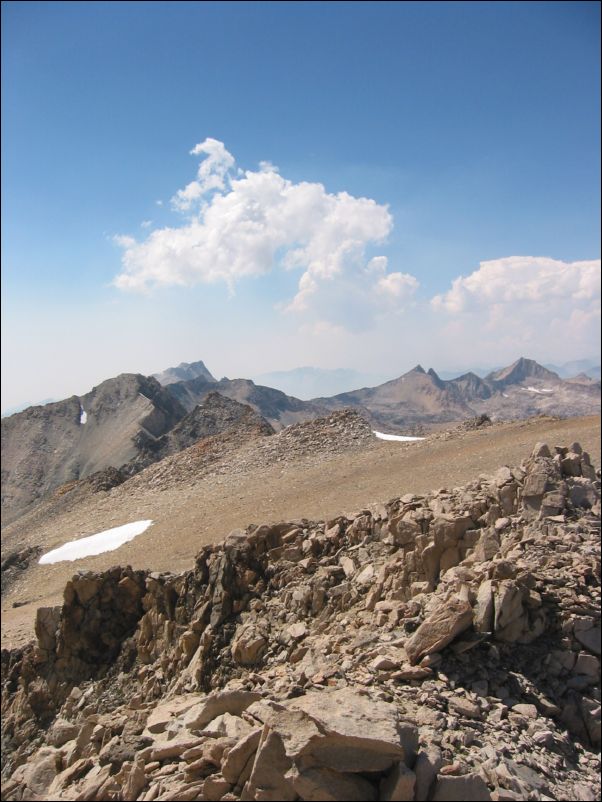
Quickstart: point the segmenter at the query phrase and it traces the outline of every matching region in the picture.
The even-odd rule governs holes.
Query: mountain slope
[[[312,419],[328,411],[326,406],[317,402],[302,401],[273,388],[257,385],[253,381],[246,379],[222,379],[218,382],[209,382],[203,376],[189,381],[172,383],[166,388],[188,412],[198,404],[203,402],[207,395],[213,391],[253,408],[277,430],[294,423]]]
[[[87,560],[87,570],[64,576],[57,605],[38,608],[34,642],[2,652],[3,800],[201,799],[396,800],[595,799],[600,797],[598,750],[600,743],[599,587],[600,489],[590,458],[580,448],[521,447],[522,463],[499,466],[493,476],[484,475],[482,458],[492,439],[485,434],[469,484],[449,484],[453,460],[438,463],[447,488],[405,493],[377,504],[365,494],[358,512],[323,518],[288,516],[266,522],[253,499],[252,525],[242,518],[221,542],[201,543],[195,526],[195,556],[176,574],[173,557],[185,533],[169,512],[170,539],[161,538],[164,572],[149,560],[152,529],[139,546],[143,564],[126,561],[128,545],[109,557],[111,568]],[[378,447],[373,464],[377,469],[385,447]]]
[[[410,427],[419,424],[457,420],[469,417],[474,414],[459,390],[452,382],[443,382],[432,369],[428,373],[418,364],[415,368],[398,378],[374,388],[365,388],[348,393],[340,394],[330,399],[315,399],[315,403],[321,403],[334,407],[354,406],[368,410],[373,421],[379,425],[393,427]]]
[[[192,444],[197,437],[213,436],[206,413],[196,408],[213,392],[254,410],[245,412],[254,427],[266,432],[323,416],[334,410],[352,407],[380,430],[406,434],[421,433],[422,427],[433,427],[487,413],[493,420],[520,419],[542,414],[563,417],[597,414],[600,409],[600,383],[593,380],[566,381],[533,360],[521,358],[508,367],[492,372],[484,380],[472,372],[445,382],[432,368],[427,373],[420,365],[396,379],[372,388],[364,388],[330,397],[305,401],[245,379],[215,381],[202,362],[182,365],[164,372],[174,378],[174,371],[199,371],[203,374],[184,381],[172,381],[164,387],[155,379],[127,373],[102,383],[86,395],[28,409],[2,420],[2,503],[4,523],[8,523],[60,485],[110,468],[125,468],[126,475]]]
[[[250,437],[274,435],[274,428],[249,405],[243,404],[212,391],[205,398],[203,404],[199,404],[168,432],[157,439],[149,437],[142,429],[134,439],[140,453],[123,469],[126,474],[136,473],[151,464],[182,451],[203,439],[228,432],[241,444]]]
[[[135,458],[139,450],[135,439],[141,432],[148,441],[159,438],[185,416],[186,410],[155,379],[133,374],[123,374],[98,385],[86,394],[43,406],[33,407],[2,420],[2,505],[4,523],[12,520],[43,496],[64,483],[82,478],[110,466],[118,467]]]
[[[503,387],[520,383],[528,379],[536,379],[554,382],[560,381],[558,374],[551,371],[533,360],[521,357],[509,366],[497,371],[492,372],[486,377],[486,381]]]

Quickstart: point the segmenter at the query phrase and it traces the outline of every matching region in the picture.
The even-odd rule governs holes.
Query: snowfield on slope
[[[406,442],[411,441],[419,441],[424,439],[423,437],[407,436],[397,435],[384,433],[373,430],[373,434],[378,438],[383,440],[392,441]]]
[[[40,558],[39,564],[52,564],[63,561],[72,561],[114,550],[144,532],[153,522],[152,520],[140,520],[103,531],[99,533],[76,540],[70,541],[62,546],[47,553]]]

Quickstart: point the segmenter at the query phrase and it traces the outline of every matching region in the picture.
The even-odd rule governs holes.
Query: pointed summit
[[[202,378],[211,383],[216,383],[216,380],[206,367],[202,360],[192,363],[181,362],[177,367],[170,367],[160,373],[154,375],[161,385],[165,386],[180,381],[188,381],[192,379]]]
[[[445,385],[444,383],[433,368],[429,368],[427,375],[431,377],[437,387],[443,389]]]
[[[505,385],[518,384],[528,379],[539,379],[547,381],[559,381],[560,377],[555,373],[547,369],[535,361],[521,356],[519,359],[509,366],[498,371],[491,373],[486,378],[491,381]]]

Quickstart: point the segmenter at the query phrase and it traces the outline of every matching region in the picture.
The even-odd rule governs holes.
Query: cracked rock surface
[[[520,466],[503,466],[492,476],[481,476],[465,486],[403,496],[345,517],[324,521],[297,520],[233,531],[222,543],[202,547],[191,570],[176,574],[118,568],[77,574],[65,587],[63,605],[38,610],[35,643],[2,654],[3,800],[146,800],[482,800],[599,799],[600,790],[600,479],[578,442],[558,449],[539,442]]]

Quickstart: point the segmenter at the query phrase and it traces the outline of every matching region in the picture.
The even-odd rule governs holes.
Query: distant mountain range
[[[55,402],[57,400],[53,398],[46,398],[39,401],[33,402],[27,402],[23,403],[10,407],[5,408],[2,412],[2,417],[4,418],[22,411],[27,408],[33,406],[37,406],[44,405]]]
[[[291,424],[327,415],[333,410],[351,406],[361,412],[373,427],[386,432],[408,434],[486,413],[493,419],[518,419],[543,414],[565,417],[597,413],[600,409],[600,382],[583,374],[568,380],[530,359],[520,358],[513,364],[482,377],[472,371],[445,381],[432,369],[426,371],[419,365],[398,378],[370,387],[304,400],[247,379],[215,379],[202,361],[171,367],[154,377],[126,373],[106,381],[83,396],[30,408],[2,419],[2,496],[3,518],[7,524],[64,483],[78,480],[109,468],[119,468],[127,476],[200,440],[238,425],[242,437],[247,430],[266,435]]]
[[[600,408],[600,383],[586,377],[579,381],[564,381],[557,374],[529,359],[521,358],[508,367],[492,372],[483,378],[471,372],[449,380],[442,380],[432,368],[426,371],[419,365],[404,375],[374,388],[366,388],[328,398],[314,399],[314,403],[333,408],[348,406],[364,408],[376,424],[389,429],[404,429],[406,434],[413,427],[454,421],[485,413],[493,419],[509,419],[524,418],[539,414],[571,416],[589,413]]]
[[[548,364],[545,367],[557,373],[562,378],[571,378],[583,374],[591,378],[600,380],[601,376],[601,371],[600,360],[576,360],[565,363],[559,366]]]

